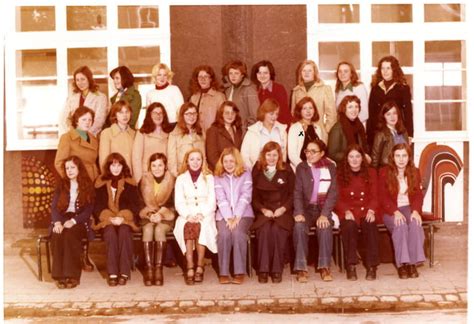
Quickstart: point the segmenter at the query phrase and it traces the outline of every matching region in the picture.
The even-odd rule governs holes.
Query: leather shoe
[[[61,279],[61,280],[56,281],[56,285],[58,289],[65,289],[67,285],[65,280]]]
[[[333,278],[330,272],[329,268],[321,268],[320,271],[320,275],[322,280],[328,282],[333,280]]]
[[[258,282],[261,283],[267,283],[268,281],[268,272],[260,272],[258,275]]]
[[[107,282],[110,287],[114,287],[117,286],[118,282],[118,278],[116,277],[111,277],[109,276],[107,280]]]
[[[400,279],[408,279],[408,270],[406,265],[404,264],[402,265],[398,268],[398,275]]]
[[[66,288],[71,289],[77,287],[79,284],[79,280],[74,278],[69,278],[71,279],[67,279],[66,284]]]
[[[278,272],[276,272],[271,274],[272,282],[275,283],[281,283],[282,281],[282,273]]]
[[[235,275],[232,281],[232,284],[239,284],[239,285],[243,283],[244,281],[245,275],[243,274],[237,274],[239,275]]]
[[[348,265],[346,269],[346,276],[348,280],[352,281],[356,281],[358,279],[357,277],[356,266],[354,265]]]
[[[230,284],[231,282],[231,280],[229,276],[219,276],[219,283],[222,284]]]
[[[305,283],[308,282],[308,272],[306,271],[297,271],[297,273],[296,280],[301,283]]]
[[[407,266],[408,268],[408,277],[411,278],[418,278],[419,276],[416,266],[417,265],[411,264]]]
[[[375,266],[371,266],[367,268],[366,279],[367,280],[371,281],[376,279],[376,272],[377,268]]]
[[[121,285],[126,285],[126,284],[128,280],[128,276],[124,275],[120,275],[119,279],[118,280],[118,284]]]

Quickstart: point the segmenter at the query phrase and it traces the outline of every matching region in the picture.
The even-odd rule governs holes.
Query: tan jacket
[[[106,95],[98,91],[96,92],[89,92],[85,99],[84,104],[87,107],[93,110],[95,114],[94,122],[90,130],[96,137],[101,130],[106,120],[108,113],[109,105]],[[59,126],[59,135],[63,134],[70,130],[71,125],[69,119],[69,118],[79,106],[79,104],[81,93],[72,93],[67,99],[64,109],[60,117]]]
[[[72,155],[78,156],[82,161],[92,181],[93,181],[98,177],[99,173],[96,163],[99,143],[95,136],[88,132],[90,142],[84,141],[76,130],[71,130],[61,136],[55,158],[55,167],[61,177],[65,177],[65,173],[63,167],[63,162]]]
[[[293,113],[296,105],[298,101],[307,96],[311,97],[315,101],[320,118],[318,122],[320,126],[325,128],[328,134],[332,127],[336,123],[337,119],[337,115],[334,96],[330,86],[324,84],[322,80],[314,84],[307,92],[304,85],[298,85],[292,90],[291,103],[291,110],[293,115]]]
[[[99,164],[101,169],[103,169],[104,164],[108,156],[112,153],[116,152],[121,154],[125,159],[125,160],[130,169],[131,168],[132,162],[132,153],[133,143],[135,135],[135,131],[130,127],[127,128],[127,130],[122,132],[116,122],[109,127],[103,130],[100,136],[99,155]]]
[[[186,152],[193,148],[199,148],[203,154],[204,161],[206,159],[205,154],[205,140],[204,135],[192,134],[184,134],[179,127],[175,127],[175,129],[169,134],[168,141],[168,168],[172,175],[176,177],[183,161]]]
[[[133,176],[137,184],[145,173],[146,175],[148,168],[148,164],[150,156],[155,153],[164,153],[167,157],[167,153],[168,133],[162,132],[158,135],[153,133],[145,134],[138,131],[137,130],[133,144],[132,155],[132,166]]]
[[[190,101],[191,102],[198,106],[199,112],[199,122],[205,134],[215,120],[217,110],[221,104],[225,101],[225,95],[211,88],[208,92],[201,95],[201,93],[196,93],[191,96]]]
[[[171,222],[175,219],[175,214],[173,208],[167,207],[169,201],[174,188],[175,180],[169,171],[167,171],[163,180],[160,184],[159,189],[157,193],[154,192],[154,179],[152,174],[150,173],[143,175],[140,186],[142,196],[146,206],[140,211],[139,216],[144,220],[149,219],[150,215],[157,212],[161,215],[163,220]],[[172,201],[170,205],[173,205]]]

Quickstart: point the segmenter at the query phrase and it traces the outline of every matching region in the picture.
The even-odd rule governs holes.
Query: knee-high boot
[[[164,280],[163,277],[163,261],[165,256],[167,244],[167,242],[163,242],[159,241],[154,243],[156,247],[154,255],[155,257],[154,262],[155,266],[154,271],[154,285],[159,285],[159,286],[163,285]]]
[[[91,272],[94,270],[94,266],[91,262],[89,258],[89,253],[88,255],[89,249],[89,242],[87,241],[86,243],[82,245],[83,250],[81,256],[82,266],[82,270],[86,272]]]
[[[145,267],[144,274],[143,278],[145,287],[146,286],[151,286],[153,282],[152,283],[153,277],[152,257],[153,255],[152,246],[154,242],[143,242],[144,249],[145,263]]]

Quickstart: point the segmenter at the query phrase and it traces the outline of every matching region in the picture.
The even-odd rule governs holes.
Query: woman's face
[[[189,168],[193,171],[195,171],[199,170],[202,166],[203,161],[202,160],[202,155],[198,152],[192,152],[188,157],[188,164]]]
[[[206,89],[210,88],[211,82],[212,80],[210,75],[205,71],[201,70],[198,74],[198,83],[201,89]]]
[[[240,70],[236,69],[230,68],[228,74],[229,81],[234,85],[237,85],[243,80],[244,76],[241,72]]]
[[[382,62],[381,69],[381,73],[382,77],[385,81],[389,81],[392,80],[393,76],[393,71],[391,65],[391,64],[392,63],[384,61],[386,62]]]
[[[117,161],[113,161],[109,168],[112,175],[115,176],[119,176],[121,173],[123,169],[123,165],[119,162]]]
[[[224,169],[227,173],[231,174],[235,171],[236,167],[236,161],[233,155],[232,154],[228,154],[224,156],[222,162]]]
[[[407,151],[404,149],[398,149],[400,150],[395,150],[393,157],[394,157],[394,161],[396,166],[399,170],[404,170],[408,164],[409,160],[409,156]]]
[[[77,123],[77,128],[83,131],[89,131],[90,127],[91,127],[93,122],[91,113],[88,112],[78,118]]]
[[[269,151],[265,153],[265,160],[268,166],[273,167],[277,165],[278,161],[278,152],[275,148],[275,150]]]
[[[117,90],[121,90],[122,89],[122,85],[121,76],[119,72],[116,72],[113,77],[113,81],[114,85]]]
[[[349,65],[345,64],[341,64],[339,67],[337,72],[338,78],[343,84],[349,83],[351,79],[351,70]]]
[[[363,158],[360,152],[356,150],[351,150],[348,155],[347,157],[348,161],[348,163],[352,171],[356,172],[360,170],[361,169],[362,161]]]
[[[258,71],[256,75],[257,76],[257,80],[263,85],[261,86],[266,86],[270,81],[271,80],[270,71],[268,67],[266,66],[261,66]]]
[[[321,151],[318,145],[314,143],[309,143],[304,151],[306,156],[307,162],[313,164],[319,161],[324,155],[324,151]]]
[[[77,73],[75,77],[75,83],[78,89],[82,92],[83,92],[89,89],[89,82],[87,78],[84,74],[80,73]]]
[[[278,118],[279,112],[278,108],[277,110],[265,113],[263,123],[266,124],[273,126],[277,120]]]
[[[116,114],[117,122],[118,124],[123,126],[128,124],[129,120],[130,122],[131,115],[130,111],[127,107],[123,106]]]
[[[164,69],[159,69],[158,73],[155,78],[155,84],[160,87],[166,85],[164,84],[168,83],[168,74],[166,70]]]
[[[161,126],[163,122],[163,117],[164,119],[162,108],[158,107],[155,107],[151,112],[151,116],[152,120],[156,127],[157,126]]]
[[[154,177],[161,177],[165,174],[166,168],[166,166],[163,160],[162,159],[158,159],[156,160],[151,162],[150,166],[150,170],[151,172]]]
[[[310,82],[315,80],[315,72],[313,66],[310,64],[306,64],[303,68],[301,74],[302,78],[304,82]]]
[[[303,120],[308,121],[310,121],[313,117],[315,113],[315,109],[312,103],[310,102],[306,102],[303,106],[301,110],[301,115]]]
[[[65,164],[65,172],[67,177],[71,180],[76,180],[78,176],[79,172],[78,166],[72,161],[67,161]]]
[[[358,116],[360,109],[358,102],[352,101],[346,105],[346,109],[345,114],[348,119],[352,121],[354,121]]]
[[[384,115],[385,121],[387,126],[394,128],[398,121],[398,116],[397,111],[395,107],[392,107],[391,109],[387,111]]]
[[[225,106],[223,112],[223,119],[225,123],[225,124],[232,125],[234,122],[236,118],[236,114],[237,115],[232,106]]]
[[[198,114],[196,108],[192,107],[188,109],[187,109],[184,114],[184,120],[186,125],[189,126],[194,126],[197,121],[198,118]]]

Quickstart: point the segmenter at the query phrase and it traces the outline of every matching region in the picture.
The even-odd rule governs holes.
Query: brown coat
[[[198,106],[199,114],[199,122],[204,133],[210,128],[212,124],[215,120],[216,114],[218,108],[225,100],[225,95],[211,88],[208,92],[201,95],[201,93],[196,93],[192,95],[189,101],[193,103]]]
[[[66,177],[63,168],[63,164],[66,159],[72,155],[78,156],[82,161],[92,181],[93,181],[99,176],[99,171],[96,162],[98,154],[98,148],[99,144],[95,136],[88,132],[89,142],[84,140],[74,128],[61,136],[56,154],[54,165],[56,169],[61,176],[62,177]]]
[[[164,153],[167,157],[167,153],[168,133],[163,132],[159,135],[152,133],[148,134],[144,134],[137,131],[133,144],[132,155],[132,166],[133,176],[135,181],[139,182],[143,175],[147,172],[148,168],[148,164],[150,156],[155,153]]]
[[[180,168],[184,158],[186,152],[194,148],[200,149],[203,154],[205,159],[205,143],[204,134],[200,135],[193,133],[192,135],[188,134],[184,134],[179,127],[175,127],[175,129],[169,134],[168,143],[168,168],[173,176],[177,177]]]
[[[135,135],[135,131],[130,127],[127,128],[127,130],[122,132],[119,127],[115,122],[114,124],[102,131],[100,135],[99,158],[99,164],[101,169],[102,169],[107,158],[110,154],[116,152],[121,154],[125,159],[125,160],[130,169],[131,168],[133,143]]]
[[[163,180],[160,184],[159,189],[157,193],[154,192],[154,179],[152,174],[150,173],[143,175],[140,186],[142,196],[145,206],[139,213],[140,218],[147,224],[150,215],[157,212],[161,215],[163,220],[171,223],[175,218],[174,208],[172,207],[173,203],[172,194],[174,187],[175,180],[169,171],[167,171]]]
[[[234,141],[231,136],[224,126],[214,124],[209,129],[206,134],[206,153],[208,165],[211,170],[214,171],[216,165],[223,150],[228,147],[234,147],[240,150],[243,138],[242,132],[241,128],[237,129],[234,134]]]

